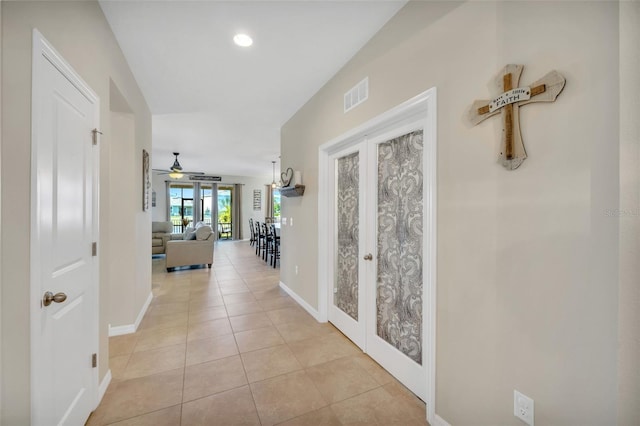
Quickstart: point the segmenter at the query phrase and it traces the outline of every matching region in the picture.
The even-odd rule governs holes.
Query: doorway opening
[[[217,220],[218,238],[220,240],[228,240],[232,239],[233,231],[232,212],[232,208],[234,200],[234,188],[231,186],[218,186],[218,216]]]

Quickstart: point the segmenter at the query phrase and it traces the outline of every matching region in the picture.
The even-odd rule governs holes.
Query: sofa
[[[173,225],[170,221],[162,222],[157,222],[153,221],[152,224],[152,236],[151,240],[152,246],[152,254],[161,254],[165,253],[167,240],[168,241],[175,237],[172,235]],[[181,234],[178,238],[182,238]]]
[[[166,241],[166,264],[167,272],[172,271],[175,267],[207,264],[210,269],[213,261],[215,235],[211,227],[207,225],[199,225],[194,228],[187,228],[185,232],[182,236],[183,240],[174,239]]]

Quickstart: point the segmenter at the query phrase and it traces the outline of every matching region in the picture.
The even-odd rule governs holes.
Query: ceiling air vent
[[[347,112],[368,99],[368,76],[344,94],[344,112]]]

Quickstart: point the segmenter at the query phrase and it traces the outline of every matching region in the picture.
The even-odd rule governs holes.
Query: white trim
[[[150,292],[148,297],[140,311],[138,315],[134,324],[130,324],[121,326],[117,326],[113,327],[109,324],[109,337],[117,336],[122,335],[131,334],[136,332],[141,322],[144,317],[153,298],[153,294]]]
[[[97,402],[95,406],[95,408],[97,408],[101,402],[112,380],[112,374],[110,368],[105,375],[105,376],[101,382],[98,391]]]
[[[426,364],[427,374],[427,389],[428,393],[427,410],[427,420],[431,422],[435,421],[436,381],[436,346],[437,276],[437,162],[437,91],[433,87],[427,113],[427,124],[423,134],[424,149],[428,152],[427,157],[429,161],[424,163],[424,178],[428,179],[431,184],[427,186],[424,202],[425,220],[423,232],[430,236],[424,243],[423,252],[430,267],[428,273],[423,276],[423,295],[427,295],[428,299],[427,305],[429,310],[428,314],[423,316],[423,327],[427,334],[424,350],[429,357]]]
[[[448,422],[443,419],[443,418],[436,414],[434,414],[434,418],[433,422],[430,422],[432,426],[451,426]]]
[[[135,325],[133,324],[127,324],[129,325],[118,326],[112,327],[110,324],[108,333],[109,337],[111,337],[129,334],[135,333],[136,329]]]
[[[29,285],[30,297],[29,307],[30,313],[30,347],[31,403],[30,414],[32,423],[39,423],[42,416],[40,402],[34,389],[39,389],[38,379],[40,375],[38,358],[42,350],[40,336],[41,325],[40,316],[41,291],[39,278],[41,275],[39,246],[41,232],[37,215],[39,210],[38,189],[39,182],[37,178],[38,166],[38,139],[39,141],[37,110],[42,89],[42,77],[43,69],[41,58],[43,57],[53,66],[95,107],[93,121],[95,128],[100,129],[100,100],[96,93],[84,82],[80,76],[53,47],[38,30],[34,28],[32,34],[31,129],[31,150],[30,221],[31,225],[30,242],[30,281]],[[99,291],[100,285],[99,270],[100,264],[99,257],[93,257],[91,274],[93,283],[87,294],[91,304],[95,308],[90,319],[94,332],[91,337],[91,353],[99,353]],[[92,224],[93,240],[99,244],[99,162],[99,149],[93,149]],[[92,381],[91,398],[96,402],[98,393],[98,367],[92,371]]]
[[[320,320],[320,316],[317,310],[315,309],[297,294],[291,289],[282,282],[280,282],[279,285],[281,289],[282,289],[291,297],[315,319],[319,322],[327,322]]]
[[[410,118],[417,117],[428,110],[435,113],[435,102],[436,88],[434,87],[375,117],[364,123],[321,145],[319,148],[320,153],[325,153],[334,152],[350,145],[363,136],[400,122]]]
[[[322,146],[319,153],[318,194],[318,216],[317,220],[318,226],[318,304],[319,322],[328,322],[328,302],[327,287],[331,276],[328,270],[329,258],[330,236],[326,231],[329,227],[332,220],[320,206],[327,206],[334,203],[330,199],[329,194],[332,180],[327,172],[329,165],[329,152],[323,153]]]
[[[4,342],[2,335],[2,327],[1,314],[0,317],[0,377],[3,377],[2,360],[2,355]],[[2,255],[2,216],[1,212],[2,202],[0,195],[0,272],[3,268]],[[1,189],[2,175],[2,157],[1,153],[2,149],[2,130],[1,119],[0,122],[0,187]],[[0,422],[3,417],[3,397],[2,390],[3,386],[0,386]],[[0,83],[2,80],[2,55],[0,55]],[[2,301],[2,277],[0,273],[0,301]],[[1,11],[2,7],[2,0],[0,0],[0,22],[2,22],[2,15]],[[0,32],[0,47],[2,44],[2,35]],[[0,117],[2,117],[2,113],[1,102],[0,103]],[[0,99],[2,99],[2,91],[0,86]]]
[[[429,266],[429,272],[424,278],[423,289],[424,301],[428,314],[423,316],[423,329],[426,334],[424,353],[429,358],[426,366],[427,394],[426,402],[427,410],[427,419],[432,425],[436,421],[435,406],[436,326],[437,234],[437,182],[437,117],[436,87],[434,87],[385,112],[361,125],[319,146],[318,163],[318,303],[319,317],[326,320],[328,309],[327,303],[330,277],[328,273],[331,254],[330,237],[326,231],[330,223],[330,213],[325,210],[329,204],[330,182],[327,172],[330,155],[356,143],[361,140],[379,136],[387,128],[395,126],[399,127],[416,120],[422,120],[425,124],[423,138],[427,161],[424,165],[425,178],[430,184],[425,193],[424,207],[425,215],[425,233],[424,250],[425,260]]]
[[[150,292],[138,315],[134,324],[135,330],[133,331],[137,330],[153,299],[153,294],[154,293]]]
[[[79,92],[83,94],[91,103],[98,104],[99,102],[99,98],[95,92],[82,79],[67,62],[53,47],[36,28],[33,31],[33,59],[37,59],[41,55],[45,57],[55,67],[77,88]]]

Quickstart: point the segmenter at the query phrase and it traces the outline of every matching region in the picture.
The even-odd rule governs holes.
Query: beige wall
[[[136,232],[117,240],[110,237],[110,233],[122,220],[122,216],[112,217],[109,207],[113,201],[111,189],[112,147],[117,150],[121,141],[114,138],[111,129],[110,94],[110,80],[115,83],[131,107],[135,121],[134,176],[141,176],[141,149],[151,149],[151,119],[149,110],[97,2],[10,2],[2,1],[2,215],[3,223],[2,246],[2,353],[2,424],[28,424],[30,407],[29,342],[29,229],[30,155],[30,116],[32,29],[37,28],[52,44],[100,97],[100,118],[102,135],[100,146],[100,264],[100,324],[99,377],[101,381],[108,369],[108,341],[107,330],[109,306],[111,244],[130,249],[132,255],[144,252],[147,256],[136,272],[150,292],[150,250],[148,238],[150,231],[150,214],[138,209],[136,215],[124,218],[136,224]],[[127,195],[141,193],[141,179],[134,179],[134,184],[121,189]]]
[[[640,322],[640,137],[640,51],[640,1],[625,1],[620,3],[620,202],[620,280],[619,303],[619,327],[618,406],[618,425],[640,424],[640,333],[638,329]]]
[[[619,248],[618,218],[608,213],[619,206],[619,177],[618,4],[614,2],[532,2],[413,2],[408,4],[333,78],[282,128],[282,165],[303,171],[307,187],[304,197],[283,200],[283,216],[295,217],[295,228],[283,227],[281,280],[313,306],[317,306],[317,206],[318,146],[433,86],[438,89],[438,231],[436,412],[453,425],[522,425],[513,415],[514,388],[534,398],[536,424],[612,425],[616,418]],[[489,81],[507,63],[525,64],[521,85],[529,84],[555,68],[567,77],[567,86],[554,104],[532,104],[521,108],[522,133],[529,157],[517,171],[507,171],[496,163],[502,124],[497,117],[471,128],[463,121],[467,109],[474,99],[490,98]],[[342,108],[343,94],[367,75],[370,89],[368,101],[344,115]],[[629,325],[637,337],[638,324]]]
[[[133,218],[139,205],[140,198],[137,193],[125,189],[139,178],[135,166],[136,155],[135,136],[135,124],[133,114],[111,112],[110,117],[111,132],[112,139],[121,142],[110,146],[110,168],[109,172],[110,180],[109,197],[111,201],[105,208],[114,222],[109,233],[110,241],[129,241],[136,232],[137,224]],[[134,247],[111,243],[109,247],[109,263],[102,266],[109,269],[109,301],[108,324],[113,327],[130,325],[134,323],[140,307],[136,302],[134,294],[138,279],[136,272],[136,260]]]

